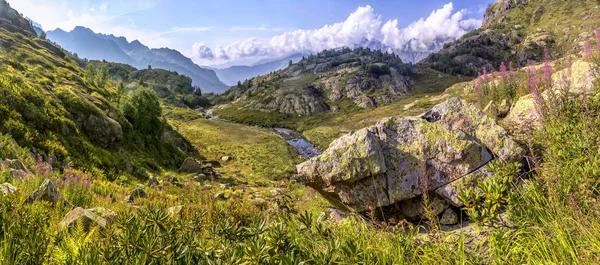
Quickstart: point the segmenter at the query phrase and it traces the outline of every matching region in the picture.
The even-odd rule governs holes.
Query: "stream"
[[[282,128],[267,128],[272,132],[285,140],[296,149],[299,155],[307,159],[309,159],[320,155],[324,152],[318,148],[303,137],[301,133],[290,129]],[[210,111],[208,111],[207,114],[209,120],[215,120],[229,122],[233,122],[227,120],[221,119]]]

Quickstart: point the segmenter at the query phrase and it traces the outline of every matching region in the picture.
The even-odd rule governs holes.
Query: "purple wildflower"
[[[544,50],[544,66],[542,70],[544,75],[544,85],[549,86],[551,85],[552,67],[551,69],[550,62],[550,58],[549,51],[546,47]]]
[[[584,43],[584,59],[588,61],[591,59],[592,55],[592,50],[591,45],[589,39],[586,39]]]
[[[501,79],[503,79],[504,80],[507,76],[507,70],[506,66],[504,62],[501,62],[500,69],[500,73]]]
[[[596,32],[597,46],[597,50],[600,55],[600,28],[599,29],[598,28]]]

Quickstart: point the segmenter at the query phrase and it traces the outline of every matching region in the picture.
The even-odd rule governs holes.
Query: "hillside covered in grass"
[[[178,168],[186,157],[198,155],[189,142],[175,131],[163,120],[160,100],[153,91],[142,89],[126,91],[119,89],[118,83],[112,81],[106,67],[95,67],[91,63],[86,70],[79,66],[65,50],[36,35],[28,21],[2,1],[0,17],[1,51],[0,92],[0,132],[3,136],[2,146],[16,144],[25,150],[16,156],[4,148],[0,149],[0,157],[30,161],[31,154],[41,155],[57,167],[69,165],[89,169],[98,177],[113,179],[124,173],[133,174],[132,168],[144,170],[159,167]]]
[[[35,34],[28,21],[0,0],[0,264],[416,264],[600,264],[600,74],[600,29],[585,31],[582,47],[559,56],[552,47],[543,48],[540,60],[525,67],[510,67],[510,57],[470,81],[421,66],[403,65],[394,56],[359,50],[332,51],[308,58],[283,70],[242,83],[228,92],[230,99],[203,95],[183,75],[158,69],[138,69],[125,65],[98,61],[84,62]],[[213,113],[235,121],[296,128],[325,151],[310,159],[303,159],[285,140],[266,128],[207,118],[200,105],[190,104],[185,97],[227,101]],[[408,89],[386,104],[379,104],[380,96],[394,97],[387,85],[394,85],[393,71],[401,72]],[[485,26],[519,14],[518,9],[501,10],[502,15],[492,16],[497,9],[489,8]],[[303,105],[275,104],[277,95],[301,96]],[[560,5],[579,1],[530,0],[527,5]],[[355,94],[347,87],[362,84],[379,85]],[[343,85],[319,90],[324,79]],[[366,97],[377,105],[366,108],[359,106]],[[590,11],[580,9],[573,17]]]
[[[544,48],[549,49],[551,55],[555,58],[561,58],[566,56],[581,53],[585,39],[593,37],[593,31],[600,26],[600,19],[597,1],[589,1],[581,0],[565,1],[545,0],[541,1],[513,0],[499,0],[489,6],[486,12],[482,27],[465,35],[455,42],[446,44],[442,50],[430,56],[422,62],[435,69],[449,74],[475,76],[479,73],[483,72],[483,68],[492,69],[499,69],[501,62],[512,62],[515,68],[527,66],[531,61],[540,62],[544,56]]]

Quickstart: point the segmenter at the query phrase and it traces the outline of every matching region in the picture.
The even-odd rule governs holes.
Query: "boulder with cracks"
[[[297,166],[298,174],[301,181],[315,189],[338,208],[359,213],[396,204],[420,196],[423,191],[432,192],[462,178],[483,167],[496,158],[506,162],[520,159],[525,152],[501,127],[474,106],[457,98],[452,98],[436,106],[430,111],[418,117],[395,117],[384,120],[373,126],[350,133],[334,141],[323,154]],[[439,196],[456,206],[456,197],[447,197],[445,192],[438,191]]]

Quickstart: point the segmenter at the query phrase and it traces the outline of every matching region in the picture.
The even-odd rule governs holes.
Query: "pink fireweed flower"
[[[504,80],[507,76],[507,70],[506,66],[504,62],[501,62],[500,69],[500,73],[501,79],[503,79]]]
[[[487,71],[487,67],[484,66],[483,69],[483,82],[486,83],[487,83],[487,75],[488,75]]]
[[[549,51],[546,47],[544,50],[544,65],[542,69],[544,77],[544,79],[543,81],[545,86],[550,86],[551,84],[552,69],[550,65],[550,58]]]
[[[597,50],[600,55],[600,28],[599,29],[598,28],[596,32],[597,46]]]
[[[592,57],[592,50],[591,45],[589,39],[586,39],[584,43],[584,59],[589,61]]]

